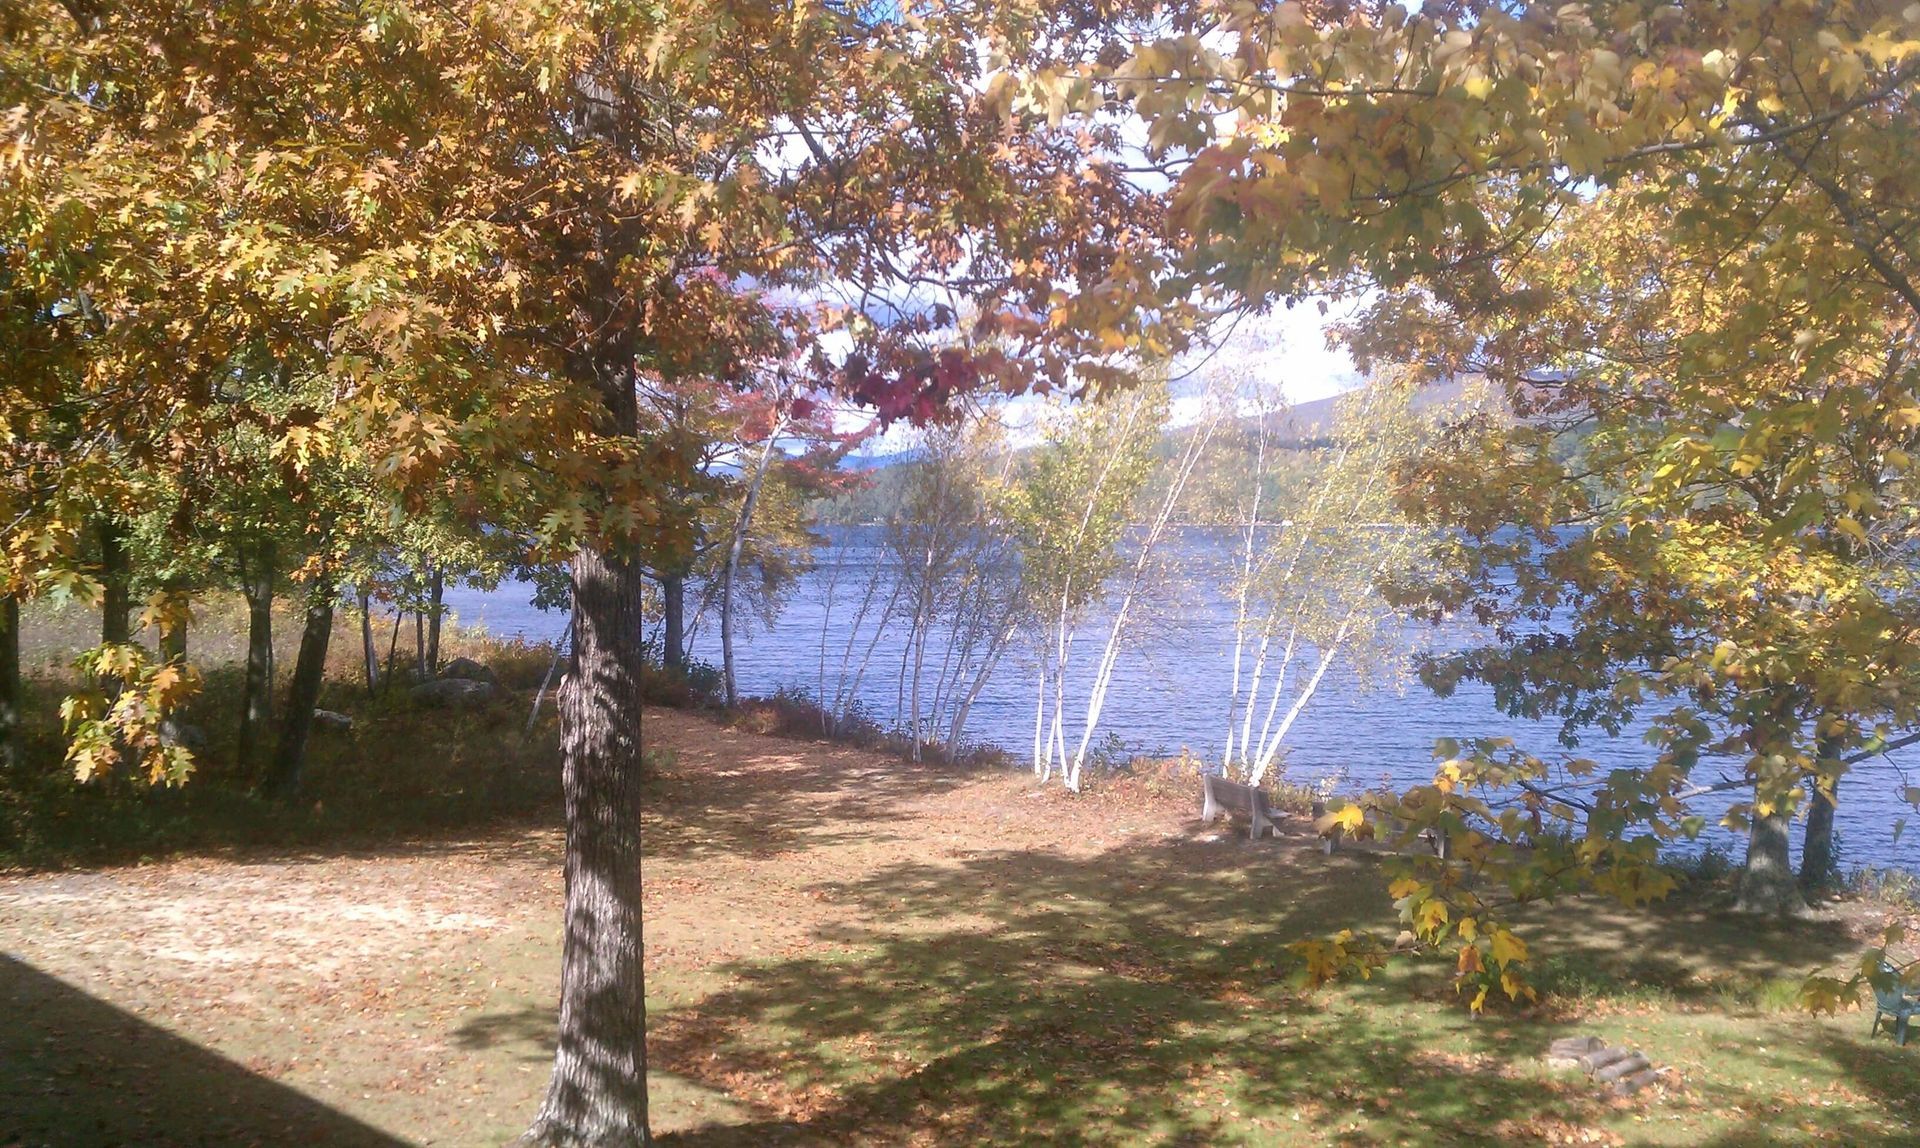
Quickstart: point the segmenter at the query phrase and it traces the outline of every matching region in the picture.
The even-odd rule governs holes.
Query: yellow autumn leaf
[[[1490,943],[1490,955],[1494,962],[1503,967],[1511,964],[1525,962],[1528,958],[1528,949],[1524,941],[1505,928],[1497,927],[1491,932]]]

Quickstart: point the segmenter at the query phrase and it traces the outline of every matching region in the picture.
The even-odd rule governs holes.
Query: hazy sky
[[[1174,365],[1173,425],[1182,425],[1197,416],[1207,384],[1219,373],[1264,372],[1278,379],[1291,403],[1303,403],[1352,389],[1360,380],[1352,360],[1344,350],[1327,346],[1326,327],[1347,317],[1366,300],[1331,303],[1325,317],[1313,301],[1243,321],[1220,344],[1192,352]],[[1016,444],[1031,439],[1044,401],[1026,396],[1006,402],[1000,409]],[[857,454],[881,457],[902,450],[911,439],[911,429],[897,426],[871,440]],[[868,424],[872,414],[855,407],[839,412],[837,423],[843,432]]]

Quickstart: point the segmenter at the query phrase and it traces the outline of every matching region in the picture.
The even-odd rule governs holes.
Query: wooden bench
[[[1263,829],[1277,830],[1276,823],[1280,815],[1270,804],[1264,791],[1254,786],[1232,781],[1219,775],[1207,774],[1203,776],[1203,806],[1201,817],[1202,823],[1210,823],[1223,814],[1244,810],[1250,817],[1249,837],[1257,841]]]

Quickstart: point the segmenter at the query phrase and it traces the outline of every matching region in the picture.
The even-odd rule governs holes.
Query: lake
[[[1559,723],[1511,718],[1495,710],[1488,687],[1466,682],[1449,698],[1440,698],[1404,674],[1398,681],[1367,681],[1343,660],[1335,663],[1285,739],[1279,774],[1302,785],[1337,775],[1346,789],[1384,785],[1401,788],[1431,780],[1435,739],[1503,736],[1550,761],[1571,756],[1593,759],[1604,769],[1649,763],[1654,756],[1637,726],[1616,737],[1588,730],[1572,750],[1558,744]],[[1093,744],[1113,753],[1174,754],[1185,748],[1216,761],[1225,742],[1231,690],[1235,606],[1212,573],[1234,541],[1223,532],[1189,529],[1165,544],[1180,585],[1155,596],[1150,611],[1118,660]],[[875,528],[835,528],[771,627],[754,620],[736,640],[737,680],[744,695],[769,695],[784,688],[814,696],[820,683],[823,623],[828,644],[829,688],[867,577],[884,558]],[[1909,764],[1920,778],[1920,759],[1908,752],[1856,765],[1844,783],[1836,825],[1843,865],[1920,869],[1920,828],[1895,840],[1894,821],[1912,810],[1898,799]],[[967,722],[967,740],[1028,756],[1033,742],[1036,661],[1029,648],[1017,644],[987,681]],[[491,591],[449,587],[446,598],[457,620],[502,635],[549,642],[564,633],[566,615],[532,608],[530,586],[510,583]],[[893,624],[877,634],[871,668],[859,691],[860,706],[883,726],[896,724],[905,625]],[[1106,635],[1108,617],[1096,609],[1079,630],[1067,694],[1069,752],[1077,742],[1089,684]],[[1457,620],[1405,631],[1405,645],[1443,648],[1473,639],[1471,625]],[[1696,809],[1716,824],[1701,838],[1742,857],[1745,838],[1716,825],[1734,795],[1699,798]],[[718,625],[708,618],[691,630],[691,656],[719,664]],[[1717,781],[1721,774],[1711,760],[1695,770],[1696,781]],[[874,634],[858,637],[860,651]]]

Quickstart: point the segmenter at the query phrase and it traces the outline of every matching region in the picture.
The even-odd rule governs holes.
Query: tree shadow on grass
[[[1310,994],[1296,987],[1287,943],[1348,926],[1395,928],[1378,858],[1176,838],[1133,843],[1092,856],[1011,850],[901,864],[813,887],[824,900],[852,908],[857,925],[822,926],[810,952],[784,960],[741,962],[723,968],[723,988],[654,1015],[650,1060],[662,1072],[739,1102],[746,1122],[681,1127],[662,1142],[689,1145],[952,1143],[1354,1144],[1530,1142],[1607,1120],[1607,1100],[1582,1078],[1548,1074],[1536,1059],[1552,1038],[1575,1030],[1544,1012],[1467,1019],[1447,984],[1452,962],[1410,961],[1370,983]],[[1538,923],[1556,947],[1595,962],[1621,961],[1649,976],[1698,968],[1787,973],[1836,957],[1853,942],[1831,930],[1704,928],[1687,913],[1629,914],[1583,905]],[[477,1016],[457,1036],[467,1047],[533,1042],[552,1022],[548,1010]],[[1824,1112],[1823,1123],[1861,1145],[1908,1144],[1869,1118]],[[1886,1109],[1915,1078],[1888,1064],[1874,1101]],[[1750,1093],[1706,1090],[1716,1104],[1751,1099]]]
[[[1920,1143],[1920,1057],[1914,1049],[1852,1041],[1831,1028],[1811,1041],[1778,1023],[1757,1022],[1752,1026],[1757,1038],[1752,1048],[1740,1048],[1741,1059],[1779,1080],[1792,1082],[1791,1088],[1768,1095],[1739,1091],[1730,1081],[1709,1078],[1689,1083],[1699,1105],[1729,1117],[1727,1126],[1702,1143],[1703,1148],[1786,1148],[1813,1140],[1872,1148],[1902,1148]],[[1798,1036],[1801,1042],[1799,1055],[1788,1052],[1786,1046]]]
[[[676,860],[709,857],[767,858],[790,852],[887,837],[902,806],[947,794],[975,780],[968,771],[908,765],[850,747],[763,737],[715,726],[700,732],[719,747],[703,751],[680,749],[671,764],[648,778],[644,798],[648,817],[646,851],[649,857]]]
[[[258,1145],[324,1145],[330,1148],[402,1148],[406,1143],[137,1017],[0,953],[0,1004],[8,1019],[0,1028],[0,1145],[23,1148],[104,1148],[124,1145],[145,1148],[251,1148]]]

